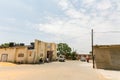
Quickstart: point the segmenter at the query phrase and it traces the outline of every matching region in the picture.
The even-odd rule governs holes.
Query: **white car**
[[[81,56],[80,61],[84,61],[85,63],[86,59],[84,56],[83,56]]]
[[[64,55],[59,55],[58,61],[59,60],[61,62],[65,62],[65,58]]]

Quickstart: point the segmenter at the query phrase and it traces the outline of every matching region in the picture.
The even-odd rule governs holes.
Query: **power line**
[[[93,32],[96,33],[120,33],[120,31],[105,31],[103,32]]]

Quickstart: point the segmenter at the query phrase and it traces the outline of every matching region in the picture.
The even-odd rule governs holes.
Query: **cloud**
[[[88,32],[91,31],[85,28],[81,27],[80,28],[79,22],[80,24],[80,20],[63,20],[53,17],[55,18],[51,17],[54,19],[50,19],[49,17],[49,21],[51,22],[42,24],[37,24],[33,27],[37,27],[35,28],[39,29],[40,33],[46,33],[48,35],[52,35],[54,36],[50,37],[49,42],[52,38],[52,41],[59,42],[64,42],[68,43],[71,47],[79,51],[82,51],[79,49],[83,49],[82,52],[85,52],[84,49],[88,51],[89,51],[89,48],[86,47],[87,43],[89,43],[90,40],[89,37],[90,39],[89,34]],[[84,41],[86,41],[85,43],[84,45]],[[81,45],[83,46],[80,46]]]
[[[62,9],[66,10],[66,8],[67,10],[69,5],[68,0],[61,0],[59,3],[60,6],[61,4],[62,8]]]
[[[59,2],[59,6],[63,9],[66,15],[71,18],[82,18],[85,17],[83,18],[87,17],[80,11],[75,9],[74,5],[73,5],[67,0],[60,0]]]
[[[111,0],[99,0],[101,1],[93,0],[83,0],[82,3],[83,6],[87,8],[91,8],[99,10],[106,10],[112,7]]]
[[[111,0],[101,0],[97,5],[97,9],[101,10],[105,10],[111,8],[112,6],[111,2],[109,1]]]
[[[118,4],[119,0],[115,2],[114,0],[100,0],[102,1],[94,0],[84,0],[79,3],[80,6],[78,7],[75,6],[72,1],[68,0],[58,0],[58,5],[61,9],[63,12],[67,17],[66,17],[62,19],[58,16],[51,16],[46,20],[49,22],[36,24],[33,26],[36,27],[41,32],[47,33],[48,34],[52,34],[53,36],[52,38],[54,39],[54,36],[56,37],[60,40],[62,40],[69,43],[71,45],[78,49],[79,51],[81,50],[85,51],[85,50],[89,52],[90,50],[90,30],[93,29],[96,31],[94,32],[109,31],[120,30],[119,26],[120,24],[120,13],[118,8],[120,4]],[[74,4],[75,3],[76,3],[80,0],[75,0]],[[99,35],[96,37],[100,37],[104,35]],[[106,42],[104,42],[102,43],[107,43],[107,39]],[[100,42],[95,42],[98,43]],[[109,35],[108,37],[110,37]],[[55,39],[57,40],[56,38]]]
[[[77,22],[76,24],[77,21],[73,20],[63,20],[54,18],[49,20],[51,21],[49,23],[41,24],[36,24],[35,27],[36,27],[41,31],[47,33],[59,35],[65,35],[63,36],[73,37],[78,35],[79,33],[79,36],[81,32],[85,32],[87,30],[83,28],[78,26]]]

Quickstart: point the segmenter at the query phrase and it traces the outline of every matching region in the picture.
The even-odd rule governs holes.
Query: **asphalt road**
[[[1,65],[5,63],[0,63],[0,80],[105,80],[99,75],[100,74],[95,71],[97,70],[92,69],[92,67],[91,63],[82,62],[78,61],[67,61],[65,62],[56,62],[41,64],[35,64],[33,65],[29,64],[25,65],[27,64],[18,65],[10,64],[6,65],[7,63],[5,65]]]

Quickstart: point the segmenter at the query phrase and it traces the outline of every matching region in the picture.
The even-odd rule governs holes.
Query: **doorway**
[[[1,57],[1,62],[7,62],[8,56],[8,54],[2,54]]]
[[[48,61],[52,61],[53,51],[47,51],[47,58],[50,60]]]

